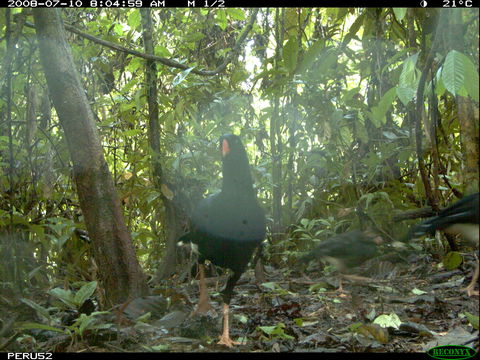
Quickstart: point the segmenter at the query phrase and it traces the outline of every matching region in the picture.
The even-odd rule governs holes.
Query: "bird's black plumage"
[[[434,235],[436,230],[441,230],[450,233],[460,233],[467,240],[475,246],[478,246],[479,240],[479,192],[465,197],[456,202],[451,206],[444,209],[435,217],[429,219],[419,224],[412,228],[407,236],[407,240],[427,234]]]
[[[179,240],[190,241],[197,244],[201,262],[206,259],[218,266],[231,269],[234,273],[229,279],[225,288],[222,292],[224,303],[229,304],[236,283],[245,269],[256,247],[260,245],[265,236],[266,228],[265,214],[259,205],[255,193],[246,151],[239,137],[235,135],[228,134],[220,137],[220,147],[222,151],[222,164],[223,182],[221,192],[201,200],[192,214],[190,231]]]
[[[350,269],[360,265],[366,261],[374,257],[377,253],[378,248],[377,243],[381,241],[380,238],[368,235],[361,231],[356,230],[334,236],[324,241],[307,254],[300,258],[300,263],[306,263],[314,259],[326,261],[333,265],[341,272],[348,272]]]
[[[479,225],[480,221],[479,208],[479,192],[465,197],[464,197],[448,207],[441,210],[437,216],[429,219],[413,227],[409,232],[407,236],[407,240],[427,234],[434,235],[437,230],[444,231],[451,234],[461,234],[465,240],[475,247],[479,247]],[[465,289],[469,295],[478,295],[478,292],[473,290],[478,279],[480,266],[477,259],[476,269],[470,283]]]

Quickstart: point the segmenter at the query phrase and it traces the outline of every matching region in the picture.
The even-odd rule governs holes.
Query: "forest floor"
[[[465,345],[479,350],[478,316],[479,312],[479,296],[467,296],[463,288],[468,284],[473,273],[474,261],[454,271],[447,271],[430,259],[419,257],[410,263],[376,262],[358,273],[373,275],[371,279],[359,281],[342,280],[344,292],[337,291],[340,276],[335,272],[325,275],[326,271],[317,265],[308,268],[308,273],[265,266],[267,282],[258,284],[252,269],[245,272],[235,289],[231,305],[230,336],[242,344],[229,348],[216,344],[222,325],[220,290],[224,283],[226,276],[208,278],[209,291],[216,314],[192,316],[198,296],[198,280],[188,281],[174,286],[170,283],[158,288],[155,295],[133,301],[123,310],[123,314],[109,315],[95,320],[106,328],[99,326],[76,337],[54,334],[48,331],[37,332],[31,348],[16,348],[12,351],[147,352],[151,351],[188,352],[422,352],[439,345]]]

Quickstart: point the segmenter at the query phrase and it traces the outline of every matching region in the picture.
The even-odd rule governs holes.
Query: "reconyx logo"
[[[427,354],[433,358],[442,360],[453,359],[457,360],[466,359],[473,357],[476,353],[476,351],[470,347],[457,345],[445,345],[443,346],[439,346],[432,348],[427,351]]]

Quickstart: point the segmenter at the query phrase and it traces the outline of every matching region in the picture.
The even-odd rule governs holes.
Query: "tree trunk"
[[[460,125],[460,138],[463,150],[464,157],[463,162],[464,166],[463,177],[463,183],[467,193],[478,192],[479,170],[479,131],[478,124],[479,120],[478,109],[474,109],[474,105],[470,98],[457,96],[458,117]]]
[[[279,103],[278,99],[274,99],[274,109],[271,117],[270,130],[270,139],[272,162],[272,212],[273,222],[272,237],[274,242],[281,238],[283,232],[282,215],[282,203],[281,205],[282,197],[282,172],[281,143],[281,139],[279,135]]]
[[[179,236],[176,225],[178,221],[176,208],[171,198],[169,198],[164,194],[170,192],[174,195],[164,178],[163,171],[160,161],[161,156],[160,147],[160,130],[158,104],[157,100],[158,96],[157,81],[158,83],[156,62],[153,60],[146,60],[146,80],[148,92],[149,123],[148,132],[149,142],[152,154],[152,159],[154,183],[156,188],[159,192],[165,208],[162,224],[165,230],[166,236],[166,253],[162,263],[155,276],[156,280],[167,278],[170,275],[175,271],[176,249],[176,243]],[[152,38],[153,29],[150,9],[140,9],[143,32],[143,39],[146,54],[154,55],[154,46]],[[167,192],[162,189],[168,188]]]
[[[71,51],[67,43],[64,29],[59,10],[55,9],[34,9],[33,11],[40,50],[40,56],[51,96],[66,138],[73,165],[73,174],[82,211],[93,246],[93,253],[99,272],[99,278],[104,289],[106,298],[110,305],[138,296],[146,294],[148,290],[145,277],[138,263],[130,234],[125,224],[121,206],[111,175],[104,157],[99,135],[92,111],[89,105],[72,57]]]
[[[456,101],[458,114],[458,118],[460,126],[460,138],[462,149],[464,170],[462,172],[462,182],[467,193],[478,192],[479,168],[479,130],[478,126],[479,116],[478,107],[475,106],[470,98],[460,96],[456,96]],[[448,18],[449,22],[450,36],[450,44],[452,48],[462,53],[465,53],[465,46],[463,41],[464,37],[464,24],[462,18],[462,10],[456,8],[451,17]]]
[[[282,204],[282,196],[283,192],[282,187],[282,144],[280,127],[281,127],[280,121],[279,98],[275,97],[273,101],[274,105],[270,121],[270,141],[272,161],[272,215],[273,219],[272,238],[274,243],[280,239],[283,233]],[[277,45],[275,57],[275,66],[278,67],[280,62],[283,40],[283,34],[279,29],[278,24],[283,23],[285,11],[276,10],[276,21],[277,23],[275,37],[277,41]]]

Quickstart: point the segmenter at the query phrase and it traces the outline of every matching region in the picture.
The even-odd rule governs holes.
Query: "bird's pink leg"
[[[476,262],[476,266],[474,274],[470,283],[467,287],[462,290],[468,291],[467,292],[468,296],[470,296],[474,295],[479,296],[479,291],[475,291],[474,289],[479,277],[480,266],[479,261],[477,258]]]
[[[339,294],[343,294],[347,293],[347,291],[343,289],[343,283],[342,279],[343,280],[342,276],[340,276],[339,281],[339,286],[336,290],[336,292],[341,293]]]
[[[238,345],[241,343],[231,340],[231,339],[229,335],[229,305],[225,303],[224,302],[223,311],[223,332],[218,343],[216,344],[225,345],[228,347],[233,347],[234,345]]]
[[[207,288],[205,280],[205,271],[204,266],[203,264],[199,264],[199,277],[200,275],[199,284],[199,300],[197,308],[194,313],[195,314],[203,314],[208,312],[208,311],[213,309],[213,307],[211,306]]]

